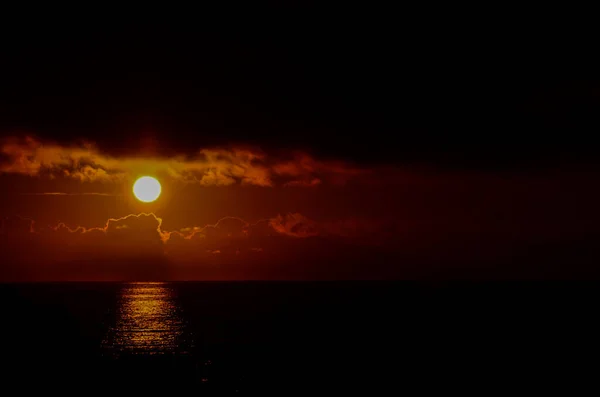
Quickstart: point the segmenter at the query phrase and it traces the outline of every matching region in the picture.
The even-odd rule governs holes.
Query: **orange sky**
[[[196,156],[160,157],[143,152],[117,157],[102,153],[90,144],[63,146],[30,138],[5,140],[0,147],[0,175],[2,215],[1,241],[4,260],[0,272],[2,280],[234,279],[407,278],[445,275],[465,266],[485,271],[488,266],[505,266],[538,250],[548,257],[557,254],[545,247],[570,247],[571,242],[595,238],[597,231],[597,191],[588,183],[594,175],[579,170],[522,174],[490,172],[443,171],[372,166],[362,167],[331,159],[320,159],[303,152],[289,152],[284,157],[245,147],[198,149]],[[162,183],[162,195],[155,203],[141,203],[132,196],[131,183],[141,175],[153,175]]]

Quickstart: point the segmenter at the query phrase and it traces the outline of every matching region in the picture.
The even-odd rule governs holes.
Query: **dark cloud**
[[[270,220],[269,224],[278,233],[289,236],[302,238],[320,235],[319,234],[317,223],[298,213],[294,213],[292,214],[287,214],[284,216],[280,215]]]
[[[34,232],[35,221],[29,218],[18,216],[11,216],[9,217],[1,218],[0,221],[1,224],[0,231],[2,234],[11,235],[20,235],[32,233]]]
[[[320,161],[303,153],[295,153],[291,160],[279,162],[273,166],[273,172],[284,179],[290,179],[284,184],[288,186],[317,186],[324,180],[330,183],[337,184],[343,184],[354,177],[369,174],[371,171],[367,169],[362,169],[337,161]]]

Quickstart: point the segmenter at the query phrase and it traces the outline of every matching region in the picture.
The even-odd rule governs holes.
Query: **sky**
[[[300,7],[296,19],[277,22],[272,29],[226,32],[184,24],[129,23],[102,29],[51,23],[31,29],[7,28],[2,40],[4,59],[0,68],[0,213],[1,281],[171,279],[175,280],[559,278],[595,278],[598,259],[598,161],[594,136],[599,127],[600,81],[562,79],[541,54],[532,54],[525,39],[517,45],[502,45],[495,38],[402,26],[394,29],[372,25],[304,25]],[[154,203],[141,203],[131,194],[134,181],[147,174],[160,180],[163,195]]]

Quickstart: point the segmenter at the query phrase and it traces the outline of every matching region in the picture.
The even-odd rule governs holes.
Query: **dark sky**
[[[160,151],[179,151],[204,146],[249,143],[265,148],[301,148],[318,154],[359,162],[405,164],[432,164],[444,167],[493,168],[595,163],[591,136],[600,127],[597,115],[600,87],[597,81],[571,81],[576,75],[564,69],[558,52],[550,59],[546,43],[529,36],[509,35],[492,28],[483,31],[485,23],[465,25],[458,21],[432,19],[427,23],[370,19],[306,21],[310,8],[292,6],[281,9],[289,18],[269,18],[268,25],[257,19],[254,29],[241,25],[237,30],[205,28],[201,23],[171,22],[140,19],[102,29],[59,21],[7,30],[4,36],[0,102],[0,128],[5,135],[24,130],[39,137],[68,142],[86,137],[110,152],[136,150],[140,141],[159,142]]]

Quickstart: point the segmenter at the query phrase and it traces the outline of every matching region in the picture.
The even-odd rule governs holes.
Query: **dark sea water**
[[[273,389],[284,394],[299,390],[407,390],[409,384],[422,389],[457,386],[475,388],[480,384],[504,386],[523,382],[547,382],[575,371],[582,378],[594,372],[595,365],[584,364],[586,356],[596,362],[600,336],[597,316],[600,290],[596,284],[539,284],[533,283],[439,284],[376,282],[305,283],[275,282],[113,283],[9,284],[0,286],[3,383],[65,385],[77,380],[89,386],[130,385],[137,387],[192,387],[196,390],[241,393]]]

